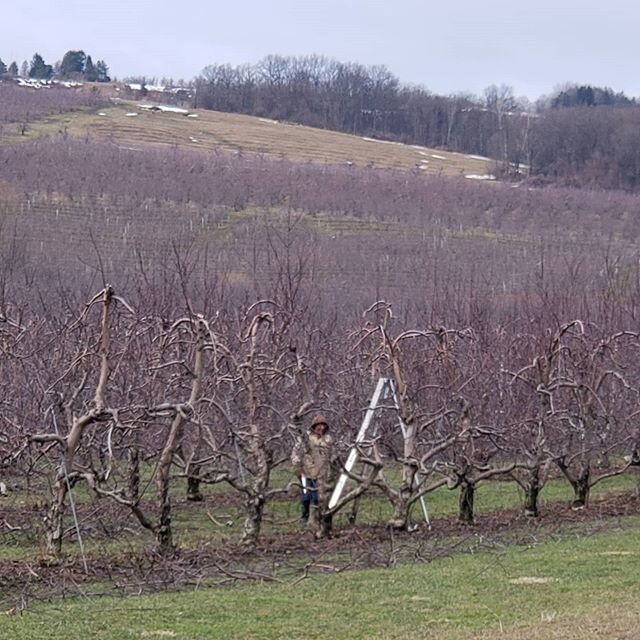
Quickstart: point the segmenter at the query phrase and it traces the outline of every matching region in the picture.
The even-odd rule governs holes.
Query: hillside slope
[[[153,111],[141,107],[145,103],[120,102],[102,110],[68,113],[41,119],[32,123],[24,136],[13,135],[10,139],[16,141],[60,133],[79,136],[90,135],[111,140],[121,145],[132,146],[151,144],[173,146],[211,151],[221,150],[284,157],[297,162],[341,164],[420,171],[431,174],[461,175],[476,179],[489,179],[495,164],[492,160],[434,149],[367,138],[249,116],[202,110],[192,111],[188,114],[169,111]]]

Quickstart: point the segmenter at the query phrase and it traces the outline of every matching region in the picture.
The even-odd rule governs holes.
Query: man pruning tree
[[[291,459],[294,472],[300,479],[301,489],[300,502],[302,511],[301,518],[303,525],[309,523],[315,531],[316,537],[331,536],[331,516],[326,514],[328,507],[328,503],[335,480],[334,467],[334,443],[333,438],[329,433],[329,429],[326,419],[321,415],[316,415],[312,420],[309,430],[297,440],[292,452]]]

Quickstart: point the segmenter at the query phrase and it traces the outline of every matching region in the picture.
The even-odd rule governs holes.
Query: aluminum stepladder
[[[332,493],[328,506],[330,510],[336,506],[342,494],[347,481],[358,457],[357,446],[363,442],[382,401],[391,396],[395,407],[399,412],[400,406],[394,381],[390,378],[379,378],[374,392],[353,446],[350,451],[342,473]],[[420,496],[420,501],[426,524],[430,527],[430,520],[424,496]],[[399,414],[399,422],[403,437],[406,438],[407,428]]]

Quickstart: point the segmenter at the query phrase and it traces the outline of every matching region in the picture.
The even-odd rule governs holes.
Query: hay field
[[[413,145],[383,141],[250,116],[202,110],[190,110],[191,117],[179,113],[152,111],[139,108],[145,102],[120,102],[110,107],[94,111],[77,112],[44,118],[31,124],[26,136],[12,135],[11,141],[25,140],[44,135],[62,134],[81,136],[90,135],[111,140],[124,146],[162,145],[196,149],[212,152],[217,150],[285,157],[296,162],[363,166],[417,171],[432,174],[483,177],[494,172],[495,164],[492,160]]]

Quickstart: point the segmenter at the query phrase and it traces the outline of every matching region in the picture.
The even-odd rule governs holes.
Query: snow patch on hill
[[[144,103],[137,106],[141,109],[148,111],[156,111],[170,113],[175,113],[185,115],[189,115],[189,110],[179,107],[171,105],[165,105]]]
[[[479,180],[496,180],[496,176],[491,174],[481,174],[483,175],[475,174],[468,174],[464,177],[468,179]]]

